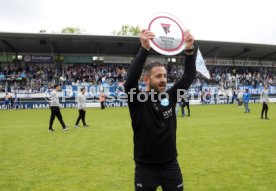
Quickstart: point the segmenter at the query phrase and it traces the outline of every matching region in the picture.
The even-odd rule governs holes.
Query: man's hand
[[[155,35],[153,33],[146,29],[143,29],[141,32],[140,38],[141,46],[147,50],[149,51],[150,49],[150,40],[154,38]]]
[[[194,38],[190,33],[188,29],[187,31],[184,32],[186,47],[186,49],[192,49],[193,48]]]

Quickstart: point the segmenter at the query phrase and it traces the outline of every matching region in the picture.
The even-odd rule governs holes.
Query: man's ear
[[[143,79],[146,84],[148,84],[149,80],[149,78],[148,74],[144,74],[146,75],[143,75]]]

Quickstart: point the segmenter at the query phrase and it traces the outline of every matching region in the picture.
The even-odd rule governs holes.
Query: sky
[[[137,1],[129,0],[0,0],[0,32],[32,32],[36,33],[43,29],[50,33],[53,32],[60,32],[62,28],[69,27],[78,27],[90,34],[107,35],[111,35],[111,31],[118,30],[124,24],[145,27],[151,15],[157,12],[166,12],[174,15],[187,27],[197,40],[209,40],[233,42],[244,42],[251,43],[272,44],[276,45],[276,0],[183,0],[135,0]]]

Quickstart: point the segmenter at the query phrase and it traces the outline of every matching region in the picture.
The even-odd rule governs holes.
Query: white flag
[[[207,69],[205,62],[199,49],[200,48],[198,48],[196,60],[196,70],[208,79],[210,79],[210,75],[208,70]]]

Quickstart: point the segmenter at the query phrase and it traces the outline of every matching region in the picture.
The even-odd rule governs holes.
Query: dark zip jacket
[[[131,89],[136,93],[132,98],[128,94],[128,105],[132,122],[134,147],[134,159],[136,163],[151,164],[162,164],[170,162],[177,159],[176,138],[176,121],[175,106],[177,101],[177,89],[183,89],[188,90],[195,77],[196,71],[194,55],[185,55],[185,71],[181,79],[174,84],[167,92],[170,98],[164,99],[162,101],[152,102],[150,97],[146,102],[139,102],[136,95],[140,92],[138,88],[138,81],[142,73],[142,70],[149,52],[141,47],[136,56],[134,61],[128,70],[127,79],[125,83],[125,89],[126,93],[129,93]],[[157,96],[155,95],[155,100],[157,100]],[[139,97],[143,98],[143,95]]]

